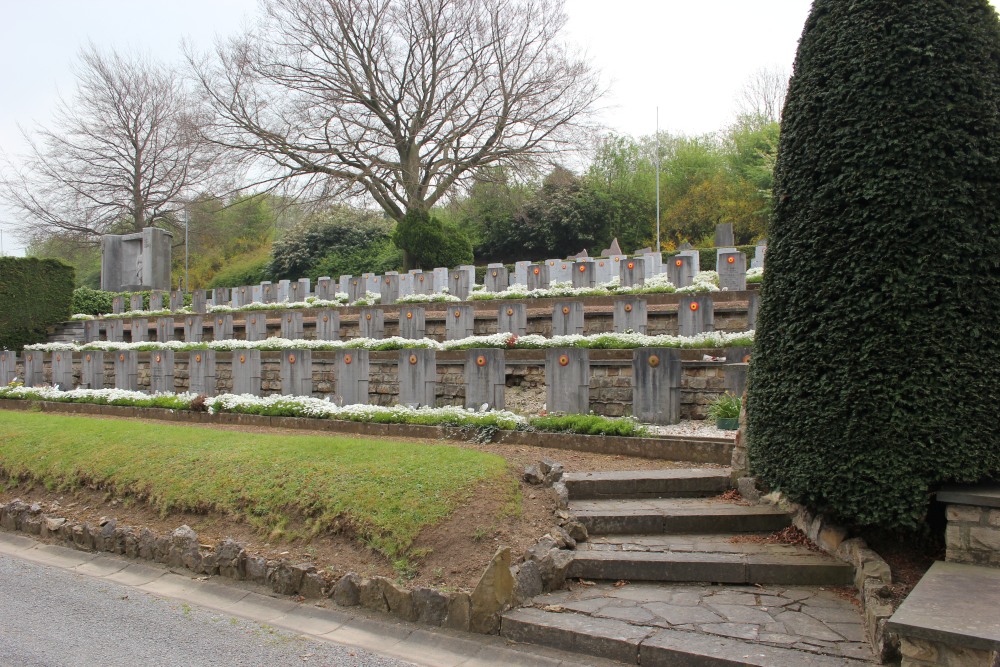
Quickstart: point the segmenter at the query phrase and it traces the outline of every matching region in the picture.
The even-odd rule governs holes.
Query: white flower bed
[[[402,296],[397,299],[397,303],[405,304],[408,303],[423,303],[446,302],[459,302],[462,300],[453,295],[449,294],[446,291],[442,293],[430,294],[410,294]]]

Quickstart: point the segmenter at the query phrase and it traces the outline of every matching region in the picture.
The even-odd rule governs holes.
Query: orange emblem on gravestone
[[[697,311],[699,308],[699,304],[696,302],[692,302],[689,307],[691,311]]]
[[[678,258],[675,262],[675,264],[677,267],[681,267],[683,264],[683,260],[679,259]]]
[[[734,264],[735,262],[735,258],[734,256],[730,256],[727,258],[727,262],[730,264]]]
[[[56,360],[57,362],[61,362],[61,355],[57,355],[56,358]]]
[[[325,315],[323,315],[322,320],[324,322],[328,322],[329,320],[329,316]]]
[[[535,275],[539,275],[540,273],[540,269],[537,267],[533,269],[533,274]]]
[[[120,354],[119,359],[120,362],[124,362],[125,359],[124,354]],[[30,356],[29,359],[30,361]]]
[[[294,364],[296,360],[296,358],[294,354],[289,354],[288,356],[288,360],[290,364]]]
[[[512,308],[507,308],[507,310],[506,312],[508,316],[512,316],[514,312]]]
[[[195,357],[195,361],[196,363],[200,363],[202,359],[201,355],[200,354],[196,354]]]
[[[487,361],[486,357],[482,355],[481,355],[477,357],[476,362],[478,366],[482,367],[486,365]]]
[[[581,264],[579,267],[579,270],[581,273],[586,271],[586,266],[585,264]]]
[[[461,315],[461,311],[457,310],[454,311],[454,316],[455,318],[459,318]]]
[[[86,361],[89,362],[91,361],[91,355],[89,354],[87,355],[86,356]]]
[[[651,355],[648,360],[648,364],[652,367],[656,367],[659,365],[660,361],[659,357],[656,355]]]
[[[570,309],[568,306],[564,306],[562,309],[562,311],[564,315],[568,315],[570,311]]]
[[[371,313],[366,313],[366,320],[370,320],[369,321],[373,318],[372,317]]]
[[[559,357],[558,362],[560,366],[564,366],[568,365],[569,361],[569,357],[568,356],[564,354]]]
[[[156,355],[155,357],[155,361],[156,363],[160,363],[161,361],[161,355]]]
[[[343,358],[344,358],[344,363],[349,366],[352,362],[352,355],[350,354],[345,354]]]
[[[412,311],[408,311],[406,314],[406,318],[408,319],[412,319],[413,315]]]
[[[634,269],[634,262],[628,262],[627,267],[629,270]]]
[[[409,363],[412,365],[417,363],[417,356],[413,354],[412,353],[409,357]]]
[[[632,304],[627,303],[624,307],[625,312],[631,312],[633,308]]]
[[[494,277],[497,277],[498,273],[496,270],[493,270],[491,274],[493,278]]]

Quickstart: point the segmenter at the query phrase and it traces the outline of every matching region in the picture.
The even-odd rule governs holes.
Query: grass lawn
[[[164,514],[172,511],[219,512],[240,516],[264,532],[284,531],[293,524],[315,534],[347,524],[360,540],[391,559],[403,558],[421,529],[441,522],[483,483],[502,483],[515,501],[519,492],[518,483],[502,457],[464,448],[343,437],[273,435],[118,420],[0,411],[0,470],[11,478],[36,480],[51,489],[70,489],[82,485],[94,486],[120,497],[138,497]]]

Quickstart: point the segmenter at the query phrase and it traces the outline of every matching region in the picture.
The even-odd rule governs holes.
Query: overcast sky
[[[614,131],[635,135],[653,134],[658,109],[660,130],[692,135],[719,130],[733,118],[735,97],[749,77],[760,68],[791,68],[798,39],[811,4],[810,0],[566,0],[570,20],[568,38],[585,50],[610,85],[605,122]],[[18,128],[48,123],[57,97],[71,97],[74,89],[73,67],[80,47],[91,41],[99,47],[146,51],[165,61],[179,60],[181,40],[185,38],[197,46],[208,48],[216,37],[230,35],[256,14],[257,0],[0,0],[3,19],[0,23],[0,84],[4,93],[0,113],[0,150],[15,158],[25,147]],[[21,246],[11,233],[3,232],[3,251],[7,254],[22,254]],[[9,223],[11,212],[0,209],[0,223]]]

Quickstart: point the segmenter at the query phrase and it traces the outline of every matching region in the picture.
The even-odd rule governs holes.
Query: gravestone
[[[283,312],[281,316],[281,337],[290,340],[301,340],[304,336],[304,332],[303,313],[298,310],[289,310]]]
[[[64,391],[68,391],[74,389],[73,374],[73,355],[71,351],[58,350],[53,352],[50,357],[51,379],[51,384],[57,386]]]
[[[129,298],[129,309],[133,311],[140,311],[144,309],[144,301],[142,293],[132,293]]]
[[[320,340],[329,341],[339,340],[340,336],[340,318],[339,311],[332,309],[323,309],[316,312],[316,339]]]
[[[189,381],[188,392],[195,394],[209,396],[216,395],[217,378],[216,367],[216,350],[196,350],[189,353],[189,363],[188,367]]]
[[[108,342],[124,342],[124,331],[123,320],[120,318],[112,318],[114,319],[105,320],[105,337]]]
[[[678,307],[678,335],[690,337],[702,333],[714,331],[714,304],[711,296],[702,295],[698,296],[685,296],[680,299]]]
[[[303,396],[312,396],[312,367],[311,350],[283,350],[281,354],[280,374],[281,384],[281,391],[282,395]]]
[[[623,333],[627,331],[644,334],[647,332],[647,303],[645,299],[637,298],[622,298],[616,300],[614,305],[613,320],[614,332]]]
[[[601,252],[600,256],[604,257],[608,257],[619,256],[623,254],[617,238],[616,236],[609,247]]]
[[[578,261],[573,263],[572,268],[572,284],[574,288],[580,288],[587,289],[595,287],[596,283],[596,269],[594,261]]]
[[[466,338],[474,335],[474,307],[467,305],[456,305],[450,304],[445,312],[446,326],[446,340],[457,340]]]
[[[735,244],[733,225],[732,223],[722,223],[716,225],[715,234],[715,247],[717,248],[734,246]]]
[[[498,333],[510,333],[520,336],[526,335],[527,329],[527,323],[526,306],[522,303],[508,303],[500,306],[498,311],[497,326]]]
[[[150,352],[150,391],[153,393],[174,393],[174,350],[155,350]]]
[[[115,388],[125,390],[134,391],[138,391],[137,352],[130,350],[125,351],[118,351],[114,353],[114,364]]]
[[[404,306],[400,308],[399,317],[399,333],[400,337],[408,339],[422,339],[426,337],[426,322],[425,311],[423,307],[415,306]]]
[[[336,397],[338,405],[369,404],[369,377],[370,363],[368,349],[352,349],[340,350],[335,353]]]
[[[0,386],[8,386],[17,376],[17,354],[12,351],[0,349]]]
[[[112,314],[122,314],[125,310],[125,299],[124,295],[119,294],[112,297]]]
[[[757,317],[759,308],[759,292],[753,291],[748,293],[748,305],[747,330],[755,330]]]
[[[691,262],[691,271],[693,276],[700,272],[700,254],[697,250],[689,249],[688,250],[684,250],[678,253],[679,256],[685,257],[689,257]]]
[[[644,263],[645,277],[648,279],[658,275],[663,272],[662,257],[661,253],[651,252],[642,255],[641,258]]]
[[[436,280],[434,272],[425,272],[417,270],[411,272],[413,279],[413,294],[427,295],[435,293],[435,282]]]
[[[532,263],[529,261],[517,261],[514,266],[515,266],[514,276],[512,284],[523,285],[528,285],[528,270]]]
[[[290,291],[290,285],[291,281],[287,279],[283,279],[278,281],[277,290],[277,302],[282,303],[289,302],[291,294]]]
[[[448,285],[449,293],[463,301],[468,299],[474,283],[474,273],[470,273],[467,267],[463,266],[448,272]]]
[[[200,343],[203,339],[203,317],[200,315],[187,315],[184,320],[184,341],[188,343]]]
[[[30,387],[45,386],[43,375],[43,353],[35,350],[27,350],[22,353],[23,376],[22,380],[25,387]]]
[[[101,289],[105,291],[118,292],[124,291],[165,290],[170,288],[170,278],[172,234],[159,228],[147,227],[140,232],[126,235],[103,235],[101,242],[102,257],[101,264]]]
[[[548,348],[546,352],[545,372],[547,408],[549,412],[555,412],[573,414],[587,414],[589,410],[589,389],[590,381],[589,350],[584,348]]]
[[[347,291],[349,303],[353,303],[365,297],[366,296],[364,279],[358,277],[354,277],[348,276]]]
[[[678,254],[669,258],[667,265],[667,269],[668,279],[671,284],[678,288],[688,287],[692,285],[694,279],[695,271],[693,259],[691,255]]]
[[[398,403],[410,407],[430,406],[434,407],[436,400],[437,374],[436,369],[436,351],[432,349],[404,349],[399,351],[398,364],[399,396]]]
[[[726,392],[741,398],[746,388],[748,364],[744,363],[727,363],[724,368],[724,384]]]
[[[381,305],[392,305],[397,303],[400,293],[400,285],[398,272],[387,272],[381,279],[380,283]]]
[[[359,334],[361,338],[382,339],[385,337],[384,330],[384,310],[376,308],[361,308],[359,315]]]
[[[169,294],[169,309],[174,312],[183,309],[185,304],[184,292],[179,290],[172,290]]]
[[[349,283],[353,276],[346,274],[342,274],[338,280],[338,286],[337,291],[347,294],[348,292]]]
[[[156,334],[158,342],[166,342],[174,340],[174,317],[158,317],[156,320]]]
[[[212,289],[212,302],[214,306],[228,306],[232,300],[231,289],[224,287],[220,287]]]
[[[146,342],[148,339],[148,320],[145,318],[135,318],[130,321],[130,339],[132,343],[141,342]]]
[[[574,301],[570,302],[558,302],[553,305],[552,326],[552,336],[577,335],[582,335],[584,331],[584,305],[582,301]]]
[[[245,324],[245,339],[248,341],[256,341],[267,339],[266,318],[265,312],[251,312],[246,315]]]
[[[162,291],[151,291],[149,298],[149,311],[159,311],[164,309],[164,297],[165,293]]]
[[[335,295],[333,288],[333,280],[329,277],[324,276],[318,278],[316,283],[315,294],[316,298],[323,301],[330,301]]]
[[[261,294],[260,295],[260,302],[265,304],[270,303],[277,303],[277,287],[269,281],[263,281],[260,285]]]
[[[502,263],[493,263],[488,265],[484,280],[484,287],[486,291],[493,292],[503,292],[509,287],[508,270]]]
[[[765,238],[758,241],[755,247],[755,251],[754,256],[751,262],[751,268],[759,268],[763,269],[765,265],[765,259],[767,248],[767,239]]]
[[[213,316],[213,340],[217,341],[233,339],[233,315],[230,313],[218,313]]]
[[[488,409],[505,410],[505,356],[504,349],[486,348],[484,349],[470,349],[466,351],[465,373],[465,408],[480,410],[484,404]]]
[[[572,263],[565,260],[555,259],[550,259],[545,261],[549,269],[549,285],[558,282],[572,282]]]
[[[309,278],[304,278],[289,283],[289,288],[288,301],[293,303],[304,302],[310,295],[311,284]]]
[[[595,280],[597,285],[602,285],[611,282],[613,278],[619,276],[618,267],[621,257],[615,256],[613,257],[600,258],[594,260]]]
[[[414,278],[412,273],[399,274],[399,297],[409,296],[409,295],[413,294],[414,286]]]
[[[240,395],[247,394],[255,396],[261,396],[261,357],[260,350],[251,349],[233,351],[232,356],[231,367],[233,394]]]
[[[724,352],[727,363],[749,363],[752,353],[752,347],[746,346],[731,346],[725,348]]]
[[[204,314],[207,309],[207,294],[206,290],[195,290],[191,292],[192,300],[191,308],[194,313],[199,314]]]
[[[732,248],[717,250],[717,270],[719,277],[719,288],[727,291],[746,291],[746,255]]]
[[[449,274],[448,268],[438,267],[433,269],[433,293],[443,293],[448,288]]]
[[[101,320],[88,320],[84,321],[84,327],[83,342],[86,343],[92,342],[100,340]]]
[[[82,352],[81,359],[81,372],[79,388],[86,389],[104,389],[104,351],[87,351]]]
[[[364,273],[362,276],[366,294],[369,292],[376,294],[380,294],[380,275],[373,273]]]
[[[550,267],[547,262],[540,264],[535,264],[527,266],[527,290],[549,289],[550,284]]]
[[[632,367],[633,373],[633,416],[641,422],[661,424],[674,424],[680,422],[682,366],[679,350],[669,348],[638,348],[633,351]]]
[[[645,264],[644,260],[635,258],[626,258],[621,261],[619,270],[620,286],[625,287],[635,287],[644,285],[645,279]]]

